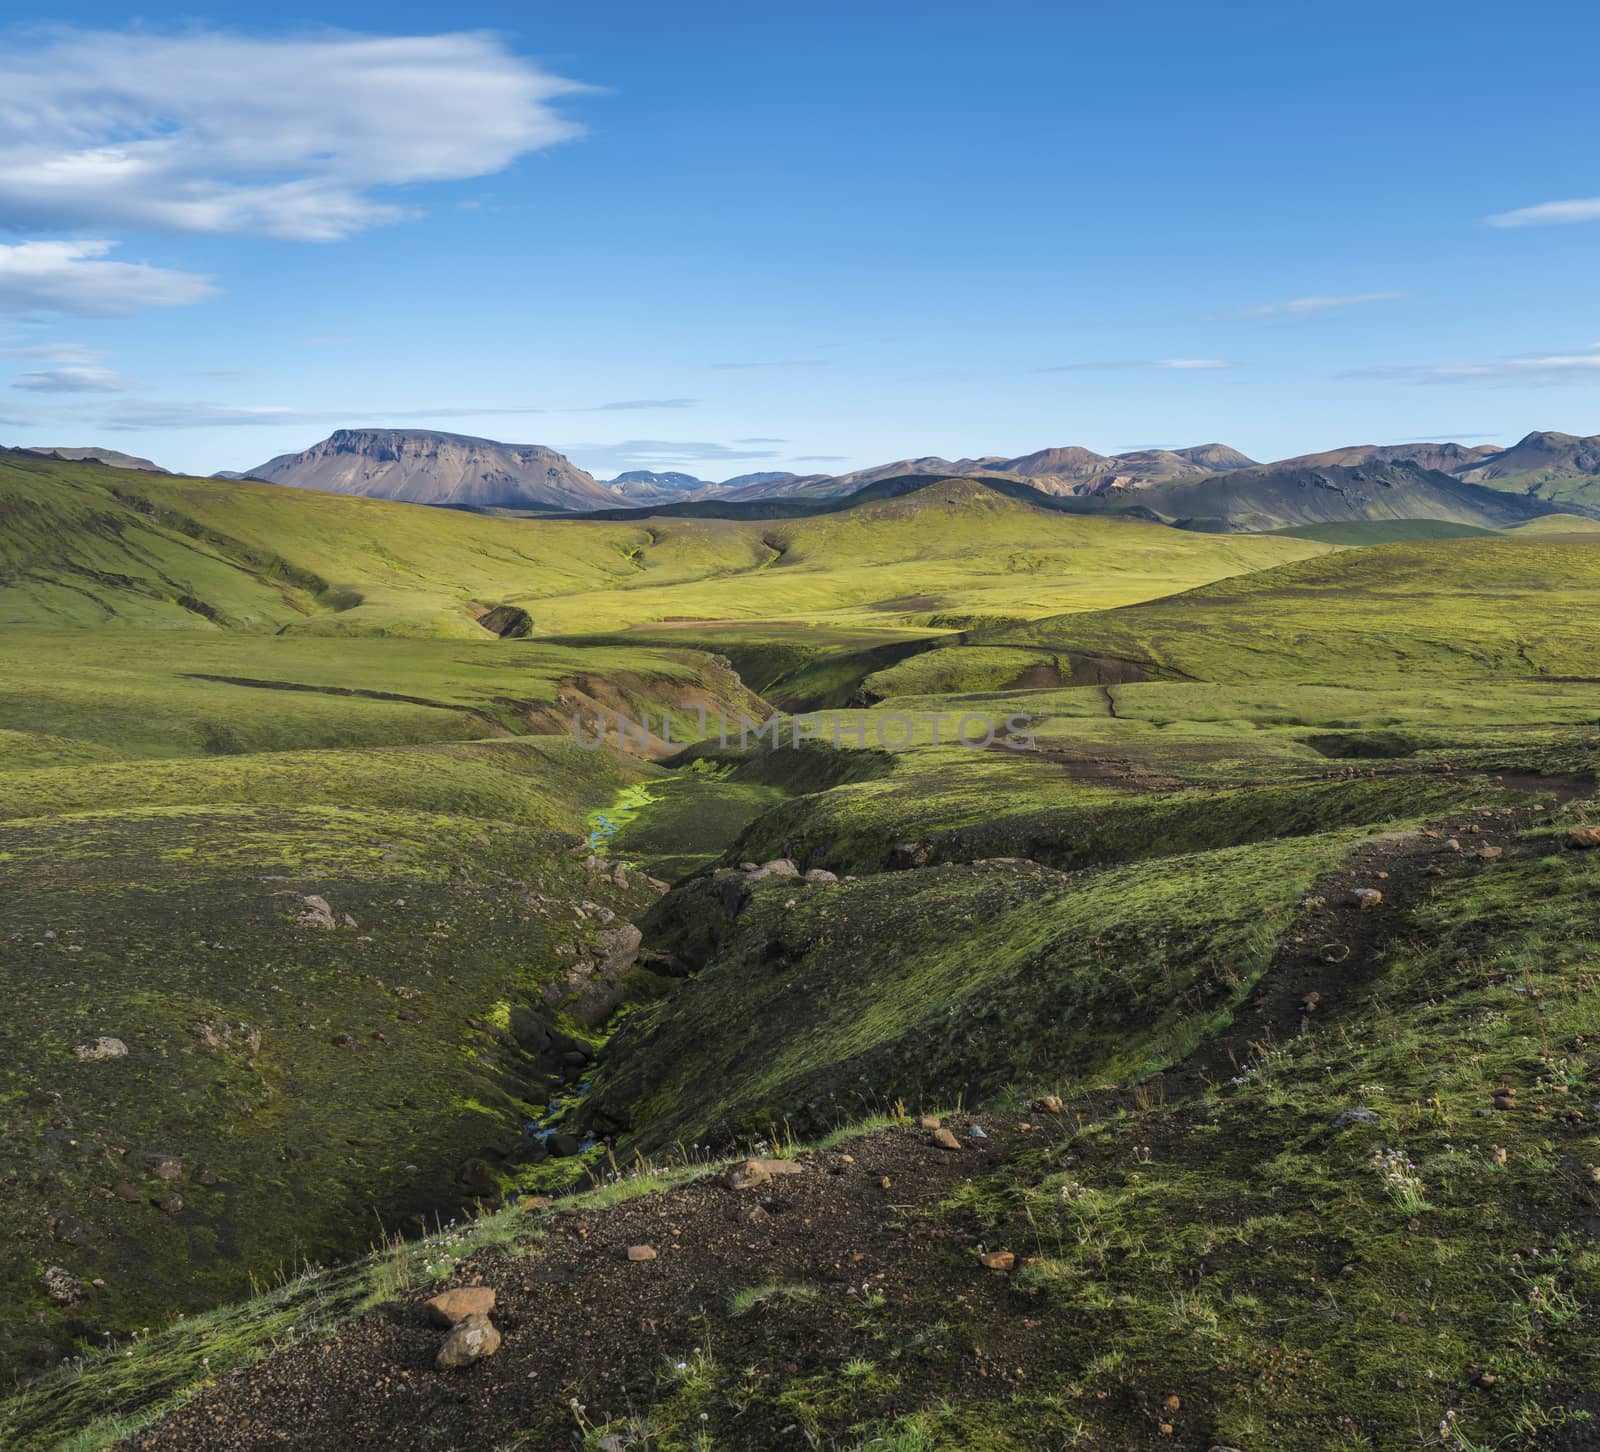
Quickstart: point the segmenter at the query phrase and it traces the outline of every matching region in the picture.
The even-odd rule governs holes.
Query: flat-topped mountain
[[[281,455],[248,471],[251,478],[320,491],[386,498],[405,502],[473,508],[526,508],[556,511],[591,509],[617,504],[618,495],[555,451],[541,445],[521,445],[434,431],[387,429],[341,429],[301,453]]]

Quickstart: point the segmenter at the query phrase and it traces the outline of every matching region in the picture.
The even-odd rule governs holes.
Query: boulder
[[[777,1159],[750,1158],[729,1168],[724,1175],[724,1181],[730,1189],[741,1190],[756,1188],[771,1182],[775,1178],[800,1174],[804,1171],[799,1163],[791,1160]]]
[[[1600,827],[1580,824],[1569,829],[1566,840],[1566,845],[1569,849],[1586,850],[1600,848]]]
[[[461,1287],[440,1293],[425,1302],[425,1310],[435,1324],[451,1328],[469,1316],[488,1316],[495,1306],[496,1292],[490,1287]]]
[[[61,1266],[51,1266],[43,1272],[41,1279],[47,1294],[53,1302],[64,1305],[70,1305],[82,1300],[86,1293],[84,1283]]]
[[[337,929],[338,923],[327,900],[317,895],[307,895],[302,897],[302,910],[296,917],[295,921],[298,926],[319,930],[332,931]]]
[[[602,971],[610,973],[620,972],[631,966],[638,956],[642,939],[642,932],[630,923],[602,931],[599,936],[598,943],[602,961]]]
[[[101,1036],[89,1041],[75,1046],[73,1052],[80,1060],[97,1061],[125,1057],[129,1052],[128,1046],[120,1039],[109,1036]]]
[[[436,1366],[441,1369],[461,1369],[497,1352],[501,1344],[501,1335],[485,1314],[467,1315],[456,1323],[445,1338],[436,1356]]]

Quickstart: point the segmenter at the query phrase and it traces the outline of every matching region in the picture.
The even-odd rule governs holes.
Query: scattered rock
[[[919,1116],[918,1123],[919,1128],[931,1131],[939,1129],[942,1125],[942,1121],[939,1116],[931,1115]]]
[[[933,1133],[932,1142],[937,1146],[949,1150],[960,1150],[960,1142],[949,1129],[941,1127]]]
[[[73,1053],[81,1060],[96,1061],[126,1057],[129,1052],[128,1046],[120,1039],[109,1036],[100,1036],[90,1041],[74,1046]]]
[[[639,1263],[657,1260],[657,1252],[653,1247],[647,1244],[629,1246],[626,1253],[628,1261]]]
[[[553,1133],[546,1139],[545,1144],[552,1156],[559,1158],[573,1157],[581,1153],[581,1142],[577,1137],[567,1133]]]
[[[1504,850],[1501,846],[1486,845],[1478,850],[1476,854],[1480,859],[1491,860],[1497,859],[1503,856]]]
[[[441,1369],[460,1369],[496,1353],[501,1345],[501,1336],[486,1315],[469,1315],[456,1323],[444,1340],[436,1357],[436,1366]]]
[[[1348,895],[1347,902],[1362,911],[1366,911],[1379,905],[1383,902],[1383,893],[1377,889],[1369,888],[1358,888],[1352,890]]]
[[[1571,827],[1567,834],[1566,845],[1569,849],[1584,850],[1600,848],[1600,827],[1585,825]]]
[[[153,1198],[152,1202],[156,1208],[167,1214],[176,1214],[184,1208],[184,1202],[179,1194],[169,1192]]]
[[[988,1269],[1006,1272],[1014,1268],[1016,1255],[1008,1250],[982,1253],[979,1258],[981,1265]]]
[[[440,1293],[425,1302],[425,1309],[432,1320],[440,1326],[452,1327],[469,1316],[488,1316],[495,1306],[496,1292],[490,1287],[461,1287]]]
[[[1064,1114],[1064,1103],[1060,1096],[1052,1094],[1041,1096],[1034,1100],[1031,1107],[1039,1111],[1058,1116]]]
[[[837,884],[838,878],[836,874],[824,869],[814,868],[804,872],[804,880],[809,883],[821,885]]]
[[[1358,1123],[1377,1123],[1381,1117],[1374,1111],[1365,1107],[1355,1107],[1343,1111],[1336,1115],[1332,1122],[1334,1128],[1339,1128]]]
[[[1459,853],[1462,849],[1462,845],[1459,838],[1453,837],[1446,840],[1444,844],[1444,849],[1450,851]]]
[[[121,1182],[113,1187],[113,1193],[120,1199],[128,1203],[142,1203],[145,1198],[144,1193],[135,1186],[126,1182]]]
[[[160,1155],[153,1158],[152,1172],[156,1178],[166,1181],[181,1179],[183,1175],[183,1161],[177,1157],[168,1155]]]

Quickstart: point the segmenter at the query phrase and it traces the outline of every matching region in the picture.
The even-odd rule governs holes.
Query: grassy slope
[[[842,619],[877,627],[922,619],[948,599],[1010,616],[1125,602],[1318,551],[1310,542],[1208,540],[1137,522],[1077,519],[1031,508],[974,485],[942,484],[915,497],[810,520],[754,522],[667,519],[636,523],[499,519],[245,483],[167,478],[0,455],[0,624],[133,626],[479,637],[474,609],[507,602],[530,609],[538,634],[585,632],[674,619]]]
[[[1586,623],[1600,603],[1600,544],[1580,539],[1502,538],[1387,545],[1300,562],[1143,605],[1086,616],[1066,616],[975,634],[980,643],[1047,646],[1099,652],[1210,680],[1365,679],[1375,673],[1419,675],[1577,675],[1600,674],[1600,640]]]

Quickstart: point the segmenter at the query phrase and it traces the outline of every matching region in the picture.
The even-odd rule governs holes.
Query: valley
[[[1345,485],[1403,501],[1300,518],[1306,478],[1223,452],[1185,461],[1201,478],[1137,488],[1246,499],[1255,518],[1215,532],[973,474],[880,480],[823,508],[602,518],[524,518],[0,453],[0,979],[15,1009],[0,1032],[7,1205],[0,1442],[15,1448],[323,1446],[1007,1448],[1417,1445],[1587,1445],[1600,1280],[1595,817],[1600,745],[1600,550],[1588,517],[1428,461]],[[464,1370],[439,1370],[422,1299],[465,1286],[492,1287],[502,1349]],[[714,722],[799,717],[807,740],[722,741]],[[596,723],[668,719],[672,738],[591,747]],[[993,725],[969,747],[950,733],[964,717]]]

